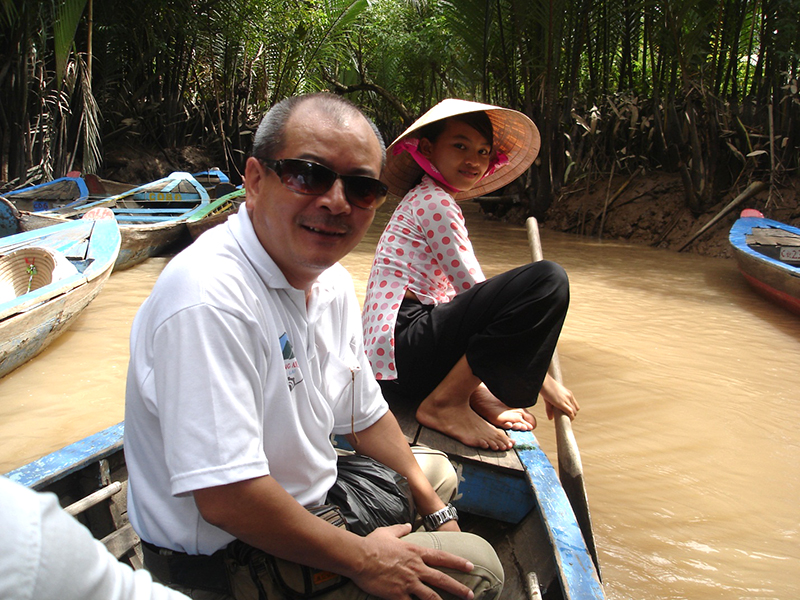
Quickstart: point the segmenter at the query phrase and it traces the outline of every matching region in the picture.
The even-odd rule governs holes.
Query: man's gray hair
[[[359,107],[344,97],[325,92],[321,92],[307,95],[288,97],[275,104],[264,116],[255,134],[252,153],[254,157],[262,159],[272,159],[276,157],[285,145],[286,125],[292,113],[297,107],[306,102],[314,102],[315,107],[334,119],[339,123],[356,114],[365,119],[372,129],[380,145],[382,157],[381,167],[385,162],[386,151],[384,141],[380,132],[372,120],[365,116]]]

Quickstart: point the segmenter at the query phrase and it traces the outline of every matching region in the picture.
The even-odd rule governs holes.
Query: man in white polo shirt
[[[330,94],[288,98],[271,109],[260,125],[245,172],[246,202],[226,223],[209,231],[168,264],[134,320],[126,397],[125,449],[129,472],[129,515],[144,544],[146,565],[158,579],[197,598],[273,598],[324,593],[323,598],[426,597],[443,592],[461,598],[495,598],[502,590],[502,567],[490,546],[480,538],[459,531],[454,510],[446,503],[454,488],[445,458],[427,454],[418,464],[381,394],[363,352],[360,311],[348,273],[337,262],[360,242],[387,190],[378,179],[386,152],[375,126],[352,103]],[[382,527],[363,537],[321,519],[307,509],[324,504],[337,476],[337,454],[330,435],[343,433],[360,454],[372,457],[404,476],[428,531],[412,533],[409,523]],[[300,583],[291,581],[296,567]],[[434,478],[443,500],[430,483]]]

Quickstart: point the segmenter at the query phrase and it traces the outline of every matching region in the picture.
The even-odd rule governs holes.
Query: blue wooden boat
[[[605,597],[594,552],[594,541],[590,534],[588,542],[559,477],[533,432],[508,431],[516,445],[511,451],[497,452],[469,447],[440,433],[419,425],[414,416],[415,404],[390,395],[387,399],[409,443],[435,448],[446,453],[459,473],[459,494],[453,504],[459,509],[461,530],[474,532],[491,542],[503,562],[507,578],[502,598],[601,599]]]
[[[110,274],[120,248],[120,235],[117,223],[107,211],[105,217],[95,220],[91,217],[67,222],[30,232],[15,234],[0,239],[0,378],[43,351],[56,337],[63,333],[99,293]]]
[[[217,166],[209,169],[192,173],[192,176],[205,187],[210,190],[216,187],[217,185],[230,183],[229,177],[220,169]]]
[[[460,476],[459,494],[454,503],[459,509],[462,530],[475,532],[491,541],[504,563],[506,582],[502,598],[596,599],[605,597],[596,568],[572,509],[553,467],[532,432],[511,432],[516,443],[515,450],[499,453],[468,448],[438,433],[421,427],[400,408],[398,417],[409,441],[437,447],[448,453]],[[142,565],[138,538],[128,522],[126,507],[127,478],[123,450],[123,422],[8,473],[9,478],[37,490],[55,492],[65,507],[91,529],[97,538],[102,540],[116,556],[138,568]]]
[[[127,474],[123,450],[123,424],[121,423],[86,438],[6,474],[8,478],[37,491],[56,493],[62,506],[92,531],[118,559],[138,569],[143,567],[140,542],[127,518]]]
[[[122,245],[114,267],[115,271],[123,270],[165,251],[169,247],[184,240],[188,241],[186,222],[195,212],[203,209],[210,201],[208,191],[188,173],[174,172],[169,176],[110,197],[64,208],[35,213],[23,212],[20,217],[21,229],[28,231],[58,222],[79,218],[89,210],[99,207],[110,208],[119,223]]]
[[[90,198],[90,191],[82,176],[66,176],[43,183],[6,192],[2,194],[5,198],[13,203],[18,210],[33,211],[45,211],[81,203]]]
[[[740,217],[733,225],[729,235],[729,239],[739,270],[748,282],[755,290],[776,303],[800,315],[800,228],[766,218],[754,209],[745,209]]]

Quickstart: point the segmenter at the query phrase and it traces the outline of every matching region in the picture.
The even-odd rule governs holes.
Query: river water
[[[706,258],[614,242],[600,242],[542,230],[544,256],[565,266],[571,280],[571,307],[558,347],[564,379],[583,407],[573,425],[580,448],[606,594],[609,599],[800,599],[800,429],[796,426],[800,401],[800,319],[760,298],[747,287],[731,260]],[[168,259],[155,258],[111,277],[102,292],[66,333],[41,355],[0,380],[0,474],[122,420],[128,336],[133,316]],[[488,277],[530,260],[525,227],[483,220],[472,203],[463,207],[478,257]],[[384,208],[362,244],[343,261],[352,274],[362,300],[374,245],[391,208]],[[532,410],[540,422],[536,434],[546,451],[554,452],[554,431],[539,404]]]

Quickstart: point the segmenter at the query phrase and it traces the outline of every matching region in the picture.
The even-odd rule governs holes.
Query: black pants
[[[566,272],[558,265],[547,260],[523,266],[491,278],[458,295],[450,302],[434,306],[407,299],[401,305],[395,327],[395,355],[399,379],[379,382],[387,395],[408,397],[419,403],[442,381],[464,354],[473,372],[501,401],[512,407],[532,406],[536,401],[557,343],[569,305],[569,286]]]

